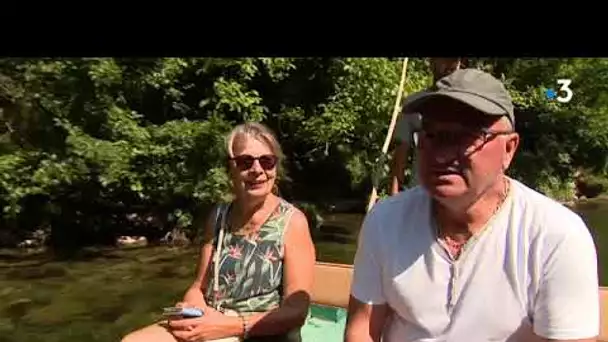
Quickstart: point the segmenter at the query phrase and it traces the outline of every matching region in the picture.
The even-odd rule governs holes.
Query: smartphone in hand
[[[204,314],[203,310],[196,308],[173,307],[168,307],[163,309],[163,316],[167,317],[182,318],[194,318],[203,316]]]

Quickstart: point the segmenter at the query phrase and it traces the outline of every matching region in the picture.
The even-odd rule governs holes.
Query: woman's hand
[[[169,321],[169,327],[173,335],[180,340],[191,342],[202,340],[201,341],[218,339],[233,336],[237,336],[242,333],[242,324],[239,317],[227,316],[207,306],[203,317],[193,318],[189,318]]]

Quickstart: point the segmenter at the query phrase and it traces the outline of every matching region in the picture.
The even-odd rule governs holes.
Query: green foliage
[[[217,117],[224,105],[243,111],[260,100],[250,101],[248,93],[232,101],[218,91],[218,106],[209,119],[192,121],[187,117],[174,118],[188,104],[181,101],[185,93],[182,79],[190,63],[182,59],[161,59],[135,69],[128,61],[110,59],[82,59],[82,60],[24,61],[9,63],[9,67],[2,69],[7,90],[3,95],[11,112],[3,111],[5,122],[18,124],[20,128],[4,145],[22,142],[31,147],[0,155],[2,205],[5,220],[19,220],[28,197],[41,194],[49,204],[62,208],[57,215],[47,210],[29,229],[55,219],[58,225],[80,223],[66,216],[66,210],[79,211],[69,205],[75,202],[98,209],[97,215],[137,212],[139,207],[154,211],[163,219],[186,225],[191,222],[176,209],[191,211],[198,201],[218,201],[227,193],[228,185],[227,176],[222,174],[223,136],[230,127],[230,122]],[[53,122],[46,141],[37,141],[38,129],[28,125],[24,113]],[[160,99],[171,103],[170,110],[166,107],[143,114],[139,113],[158,90],[163,90]],[[122,88],[122,84],[139,85],[138,92],[127,93],[129,86]],[[24,70],[23,75],[18,75],[16,70]]]
[[[0,59],[0,182],[1,230],[17,231],[22,235],[41,226],[50,225],[54,233],[78,234],[84,241],[95,242],[136,229],[126,216],[136,213],[144,223],[138,233],[157,237],[175,226],[191,227],[199,211],[212,203],[229,199],[229,180],[225,170],[224,137],[234,124],[250,121],[263,121],[277,133],[287,156],[281,191],[289,198],[325,202],[354,195],[366,200],[374,174],[386,188],[388,159],[381,152],[398,89],[402,61],[382,58],[108,58],[18,59]],[[514,176],[547,193],[566,186],[577,168],[585,168],[602,178],[608,171],[608,59],[472,59],[472,65],[487,70],[504,79],[516,103],[518,128],[522,136],[522,146],[511,171]],[[421,90],[431,83],[428,60],[414,58],[409,61],[405,94]],[[556,87],[557,78],[572,78],[573,100],[567,104],[546,100],[544,90]]]
[[[504,80],[514,100],[516,111],[517,128],[522,138],[522,142],[511,172],[513,176],[554,197],[572,199],[571,183],[576,169],[581,168],[590,169],[594,173],[604,177],[608,172],[608,103],[605,96],[608,79],[608,59],[569,58],[553,59],[473,59],[475,66],[490,72]],[[572,79],[570,88],[575,92],[572,100],[567,104],[549,100],[545,97],[545,90],[551,88],[559,91],[558,79]]]

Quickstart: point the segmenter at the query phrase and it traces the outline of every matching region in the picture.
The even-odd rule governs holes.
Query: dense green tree
[[[276,131],[288,157],[282,183],[283,194],[291,199],[322,203],[345,197],[367,198],[371,174],[387,164],[380,154],[398,89],[401,61],[397,59],[373,58],[153,58],[73,58],[69,59],[0,59],[0,243],[13,243],[39,227],[51,227],[53,245],[67,249],[100,242],[111,243],[117,234],[143,234],[156,240],[172,227],[192,227],[193,218],[215,201],[226,199],[228,180],[224,167],[224,136],[233,125],[248,120],[263,121]],[[483,68],[505,79],[516,103],[518,127],[523,136],[523,144],[512,174],[541,190],[553,194],[571,180],[576,169],[583,168],[596,175],[605,175],[608,165],[608,91],[608,59],[469,59],[469,66]],[[423,89],[432,81],[427,59],[410,59],[405,92],[409,93]],[[544,90],[559,87],[555,81],[561,78],[572,79],[573,99],[568,104],[547,100]]]

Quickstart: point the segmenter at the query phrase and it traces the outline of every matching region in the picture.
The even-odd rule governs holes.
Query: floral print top
[[[242,313],[265,312],[280,305],[282,298],[283,274],[283,238],[284,232],[294,209],[292,205],[281,198],[279,205],[257,232],[250,235],[233,234],[227,225],[224,229],[223,244],[219,258],[219,288],[218,299],[222,308],[233,310]],[[205,296],[208,304],[215,306],[213,285],[214,255],[208,268],[208,282]],[[212,244],[217,247],[217,238],[221,223],[228,214],[231,206],[228,204],[219,206],[219,214],[215,229],[216,233]]]

